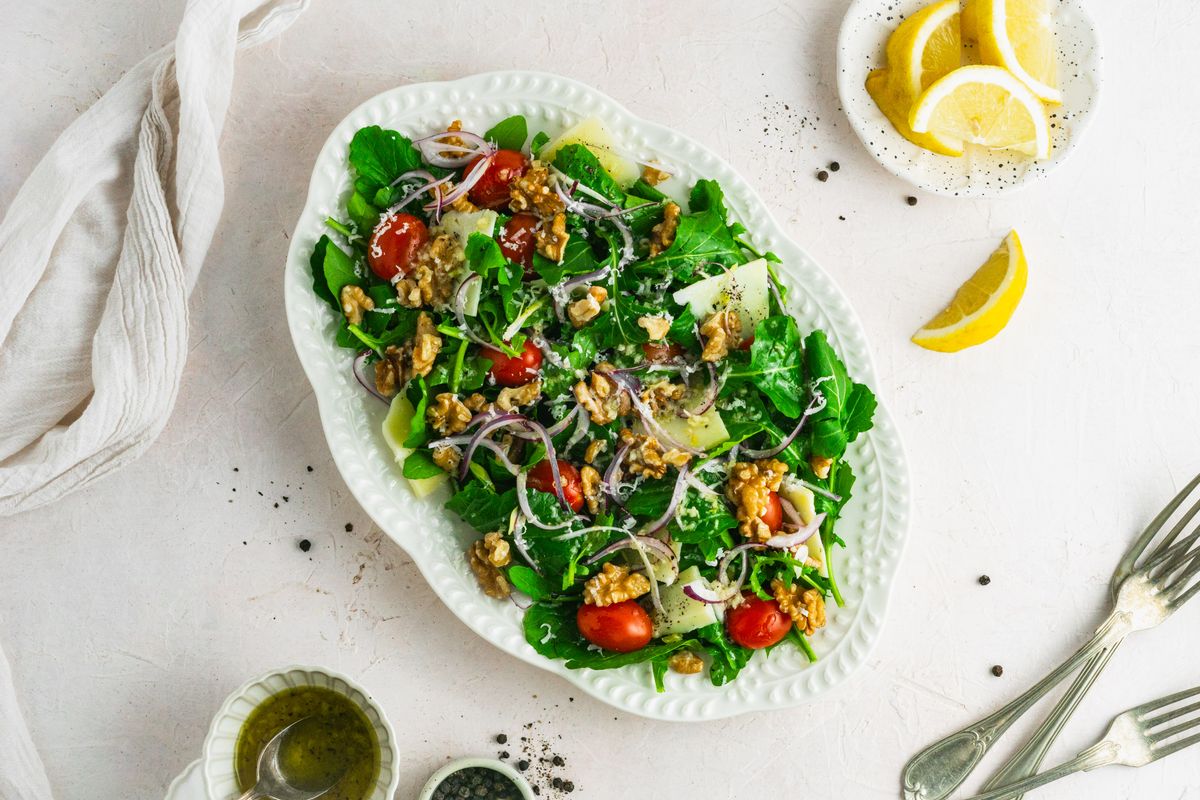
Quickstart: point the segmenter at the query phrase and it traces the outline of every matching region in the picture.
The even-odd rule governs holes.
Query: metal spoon
[[[240,800],[315,800],[329,791],[342,777],[346,767],[307,780],[303,777],[289,776],[282,770],[279,757],[281,750],[285,750],[292,737],[317,721],[315,717],[306,717],[288,725],[271,738],[260,754],[257,765],[257,779],[255,784],[237,799]]]

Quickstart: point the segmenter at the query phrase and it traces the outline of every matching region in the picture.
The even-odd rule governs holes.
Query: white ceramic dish
[[[303,686],[316,686],[331,689],[349,698],[360,707],[374,727],[380,747],[380,767],[374,790],[368,800],[392,800],[400,780],[398,768],[398,746],[394,730],[382,711],[364,690],[345,676],[321,668],[305,666],[289,666],[248,681],[227,698],[215,716],[205,740],[201,762],[203,781],[209,796],[215,800],[240,797],[234,770],[235,746],[242,726],[251,711],[270,696],[287,689]],[[187,783],[194,782],[186,773],[176,781]]]
[[[165,800],[209,800],[205,787],[201,760],[197,759],[190,764],[170,785],[165,796]]]
[[[414,499],[378,430],[386,408],[361,390],[351,372],[352,352],[334,346],[336,321],[330,308],[313,293],[309,257],[327,215],[337,215],[350,187],[346,157],[349,140],[360,127],[378,123],[417,136],[461,118],[466,129],[483,131],[497,120],[518,112],[528,117],[531,132],[542,129],[552,134],[585,116],[598,115],[632,155],[673,165],[687,186],[702,176],[719,180],[732,213],[747,226],[758,246],[775,252],[783,258],[782,278],[793,288],[792,309],[803,329],[824,328],[854,376],[878,388],[866,340],[852,309],[826,273],[784,233],[757,195],[729,165],[695,142],[667,128],[641,120],[607,96],[580,83],[550,74],[515,71],[483,74],[446,83],[403,86],[384,93],[361,105],[336,127],[317,158],[307,202],[291,241],[285,277],[285,297],[290,329],[299,357],[317,396],[324,431],[338,468],[359,502],[388,535],[405,548],[436,593],[465,624],[495,646],[531,664],[560,675],[605,702],[632,713],[669,720],[703,720],[802,703],[836,686],[865,661],[881,631],[890,587],[900,561],[908,524],[909,482],[900,440],[888,412],[881,403],[873,430],[853,445],[848,456],[858,476],[855,496],[837,530],[850,547],[838,555],[837,568],[847,607],[832,612],[830,625],[813,641],[821,660],[810,666],[797,648],[779,648],[768,657],[758,656],[733,684],[717,689],[700,676],[667,675],[667,692],[655,693],[646,665],[606,671],[571,670],[536,653],[523,639],[520,610],[511,603],[492,601],[479,590],[464,559],[465,547],[478,535],[441,508],[445,497]]]
[[[838,38],[837,82],[841,103],[855,132],[869,152],[884,168],[920,189],[934,193],[953,196],[996,197],[1040,180],[1071,155],[1095,115],[1102,83],[1102,54],[1095,25],[1082,0],[1056,0],[1054,16],[1063,105],[1050,109],[1053,147],[1050,159],[1036,162],[1028,157],[970,147],[964,157],[949,157],[929,152],[904,139],[889,122],[865,90],[865,79],[871,70],[886,65],[885,42],[900,22],[932,0],[853,0],[845,15]]]
[[[527,780],[516,770],[506,763],[497,759],[469,757],[455,760],[447,764],[432,775],[423,788],[417,800],[431,800],[435,790],[449,775],[460,770],[472,768],[487,768],[503,774],[511,780],[518,789],[524,800],[534,800],[535,796]]]

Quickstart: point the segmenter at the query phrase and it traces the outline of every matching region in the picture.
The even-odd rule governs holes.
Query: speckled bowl
[[[1066,160],[1080,143],[1084,131],[1094,118],[1102,83],[1102,55],[1096,27],[1082,0],[1057,0],[1054,15],[1063,104],[1050,109],[1052,151],[1049,159],[1038,161],[1020,154],[969,147],[964,157],[943,156],[921,148],[902,137],[878,108],[864,86],[869,71],[886,65],[885,42],[901,21],[931,2],[927,0],[853,0],[844,18],[838,38],[837,83],[841,104],[855,132],[869,152],[884,168],[922,190],[949,196],[996,197],[1038,181]]]
[[[485,768],[493,770],[509,778],[518,789],[524,800],[534,800],[535,797],[528,782],[520,773],[504,762],[493,758],[469,757],[455,760],[447,764],[432,775],[423,788],[417,800],[431,800],[434,791],[449,775],[460,770],[472,768]]]
[[[248,681],[225,700],[213,720],[203,746],[202,771],[209,800],[225,800],[240,796],[234,769],[234,759],[236,744],[241,727],[253,709],[271,696],[287,689],[303,686],[315,686],[331,689],[349,698],[358,705],[374,727],[380,746],[380,769],[370,800],[392,800],[401,779],[397,768],[398,754],[394,729],[381,710],[364,690],[345,676],[318,667],[302,666],[289,666]]]

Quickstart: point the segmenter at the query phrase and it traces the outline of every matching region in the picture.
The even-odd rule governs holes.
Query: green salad
[[[826,623],[827,607],[843,604],[836,577],[837,523],[856,479],[844,457],[848,444],[871,427],[876,401],[870,389],[852,379],[822,331],[803,331],[787,310],[787,289],[777,276],[778,257],[756,249],[744,227],[729,217],[721,187],[711,179],[684,186],[671,165],[631,161],[597,120],[588,119],[550,138],[518,115],[478,135],[458,124],[416,139],[374,125],[357,131],[348,150],[353,189],[311,254],[314,288],[338,313],[337,344],[357,351],[354,372],[365,389],[390,405],[382,432],[417,497],[449,493],[446,508],[479,533],[465,560],[485,594],[523,609],[525,638],[535,650],[572,668],[604,669],[644,663],[660,692],[667,672],[705,675],[716,686],[732,681],[757,650],[794,646],[816,661],[813,639]]]

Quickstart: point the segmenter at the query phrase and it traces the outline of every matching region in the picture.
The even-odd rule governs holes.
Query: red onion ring
[[[713,362],[704,362],[708,372],[709,378],[704,397],[701,402],[695,409],[678,411],[678,416],[686,418],[702,415],[706,413],[714,406],[718,396],[720,387],[716,370]]]
[[[637,535],[606,546],[589,557],[583,562],[587,565],[591,565],[614,553],[626,549],[630,549],[642,546],[654,551],[655,555],[666,561],[673,562],[677,561],[677,556],[672,548],[663,541],[650,536]]]
[[[813,398],[794,428],[780,443],[773,447],[763,450],[743,448],[742,453],[747,457],[753,459],[763,459],[773,457],[788,447],[795,439],[800,432],[807,418],[823,409],[826,402],[824,395],[814,392]]]
[[[739,554],[743,555],[743,570],[748,561],[749,551],[765,549],[765,545],[757,542],[751,542],[736,546],[726,553],[719,563],[718,568],[718,573],[722,584],[728,583],[727,571],[729,566],[732,562]]]
[[[695,455],[703,455],[705,451],[685,444],[677,440],[672,436],[658,423],[649,407],[644,403],[628,382],[631,376],[614,372],[608,373],[628,395],[633,406],[641,418],[643,425],[654,432],[660,442],[670,447]]]
[[[532,557],[528,550],[528,546],[524,538],[525,518],[515,509],[510,517],[510,524],[514,546],[517,551],[530,567],[540,576],[544,574],[541,568]]]
[[[511,461],[511,460],[498,443],[489,439],[482,439],[477,444],[487,449],[493,453],[501,464],[510,474],[515,476],[520,471],[520,467]]]
[[[524,419],[521,415],[512,413],[498,415],[484,424],[473,434],[465,452],[460,465],[459,476],[460,480],[465,479],[475,451],[483,439],[489,434],[504,427],[515,424]]]
[[[576,428],[566,443],[565,448],[569,450],[585,438],[590,428],[591,422],[589,413],[580,413],[577,419]],[[578,410],[580,408],[577,404],[574,409]]]
[[[838,503],[842,502],[842,496],[834,493],[818,485],[814,484],[802,479],[797,479],[801,485],[819,495]]]
[[[495,148],[480,135],[464,131],[443,131],[416,140],[412,143],[419,149],[425,161],[435,166],[446,168],[455,168],[464,166],[479,155],[489,155],[495,152]],[[470,147],[445,142],[440,140],[455,137],[474,146]],[[462,155],[452,156],[442,155],[446,151],[458,152]]]
[[[614,490],[622,475],[621,465],[632,446],[632,442],[626,442],[619,447],[602,478],[605,494],[616,506],[624,506]]]
[[[742,582],[744,582],[744,577],[734,583],[722,586],[719,590],[711,588],[703,578],[683,585],[683,593],[691,599],[707,604],[714,605],[726,603],[740,592]]]
[[[424,207],[426,211],[438,211],[440,216],[440,209],[462,197],[481,179],[492,162],[494,154],[487,154],[478,162],[450,192],[444,195],[439,190],[437,201],[428,204]]]
[[[703,494],[707,494],[714,497],[721,498],[722,496],[719,492],[701,481],[696,477],[694,473],[689,473],[686,478],[688,485],[695,489]]]
[[[618,527],[605,525],[597,525],[572,531],[551,538],[555,541],[569,541],[596,532],[611,532],[625,534],[629,533],[626,529]]]
[[[665,614],[658,588],[658,582],[655,578],[653,572],[653,568],[647,555],[645,548],[631,532],[627,535],[634,543],[636,551],[641,559],[649,577],[650,593],[652,603],[659,614]]]
[[[423,193],[434,190],[440,196],[439,187],[449,182],[452,176],[447,176],[441,179],[436,179],[430,174],[422,170],[403,174],[397,181],[403,180],[407,177],[418,176],[419,172],[429,176],[429,182],[419,186],[412,190],[399,201],[387,209],[382,216],[381,221],[388,221],[388,217],[393,215]]]
[[[690,472],[689,464],[684,464],[679,470],[673,491],[667,507],[663,514],[657,519],[645,526],[640,533],[644,535],[656,533],[666,527],[675,517],[682,499],[686,492],[686,479]]]
[[[811,536],[817,532],[826,517],[825,512],[817,515],[808,525],[793,533],[773,536],[765,542],[766,547],[781,549],[790,549],[806,542]]]
[[[375,351],[368,350],[359,354],[355,359],[353,365],[353,372],[355,377],[363,388],[367,390],[370,394],[382,401],[390,405],[391,400],[377,390],[373,380],[367,380],[364,371],[366,359]]]

